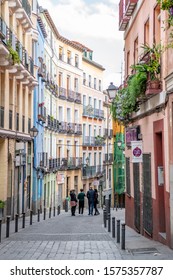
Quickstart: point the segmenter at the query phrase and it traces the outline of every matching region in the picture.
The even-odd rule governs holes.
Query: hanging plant
[[[9,59],[12,59],[14,65],[15,63],[20,64],[20,58],[17,51],[13,49],[11,44],[9,40],[7,43],[7,45],[9,52]]]

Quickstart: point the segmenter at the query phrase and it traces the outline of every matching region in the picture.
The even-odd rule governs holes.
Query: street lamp
[[[33,138],[37,136],[39,131],[38,130],[34,125],[30,130],[30,136]]]
[[[112,83],[114,82],[111,82],[107,90],[108,95],[111,100],[113,100],[115,98],[118,91],[118,87],[117,87]]]

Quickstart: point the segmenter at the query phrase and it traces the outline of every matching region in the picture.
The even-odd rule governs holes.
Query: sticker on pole
[[[137,163],[142,162],[142,141],[131,141],[132,153],[132,161],[133,163]]]

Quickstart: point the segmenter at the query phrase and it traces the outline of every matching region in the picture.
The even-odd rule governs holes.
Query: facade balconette
[[[126,28],[133,13],[135,8],[138,1],[139,0],[120,0],[119,5],[119,30],[122,31],[126,30]]]

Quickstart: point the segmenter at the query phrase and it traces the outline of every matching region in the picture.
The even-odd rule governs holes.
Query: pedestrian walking
[[[84,206],[84,200],[85,194],[83,190],[84,189],[80,189],[80,193],[78,194],[79,206],[79,214],[83,214]]]
[[[98,192],[96,188],[94,191],[95,192],[94,195],[94,204],[95,214],[93,215],[99,215],[100,214],[98,210],[97,205],[99,204],[98,197]]]
[[[88,205],[89,211],[88,215],[93,215],[94,201],[94,195],[95,193],[93,189],[92,190],[92,186],[90,186],[88,192],[87,191]]]
[[[70,192],[70,199],[71,213],[72,216],[75,216],[76,207],[77,203],[77,199],[76,196],[75,191],[73,188]]]

